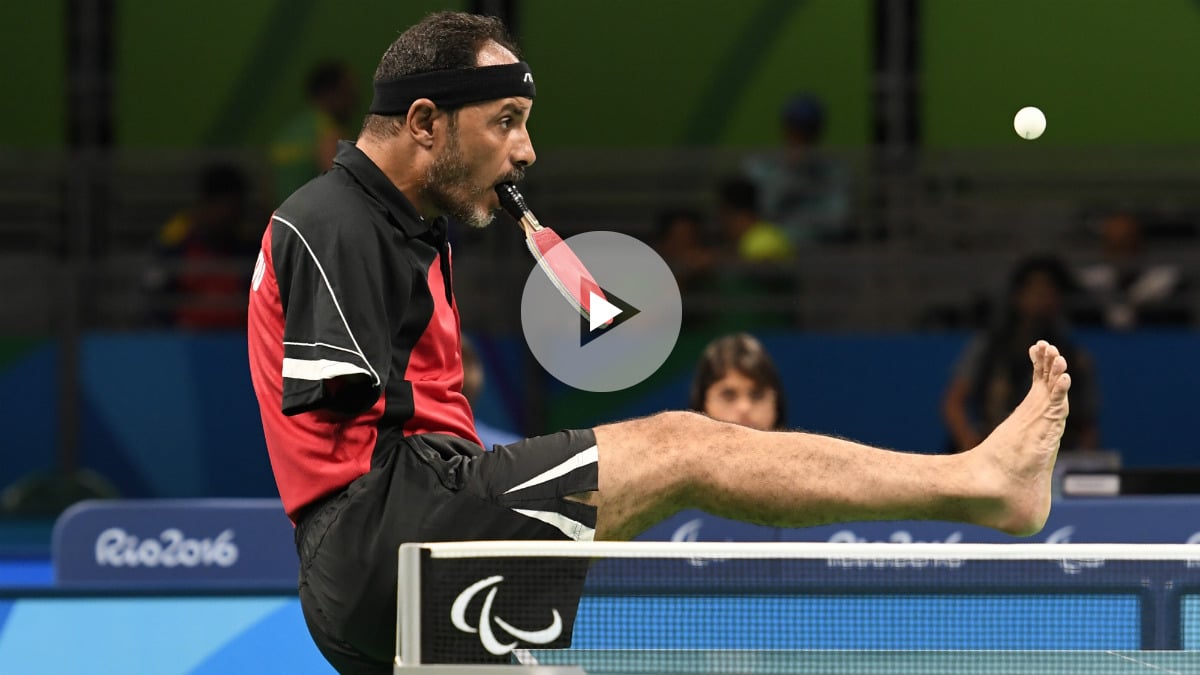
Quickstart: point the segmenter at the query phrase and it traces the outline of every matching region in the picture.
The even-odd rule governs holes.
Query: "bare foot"
[[[1034,368],[1032,386],[1024,400],[981,444],[968,453],[985,497],[979,504],[977,523],[1023,537],[1042,530],[1050,510],[1052,473],[1069,409],[1068,392],[1071,381],[1066,362],[1055,346],[1040,340],[1029,352]]]

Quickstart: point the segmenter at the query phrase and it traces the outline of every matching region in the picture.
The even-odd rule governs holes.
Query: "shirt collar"
[[[416,238],[430,231],[439,232],[434,223],[439,223],[445,219],[439,216],[436,220],[425,220],[405,196],[374,163],[371,159],[351,142],[343,140],[338,142],[338,149],[333,164],[343,167],[354,177],[372,197],[379,201],[407,235]],[[443,238],[446,229],[445,224],[441,223],[440,230]]]

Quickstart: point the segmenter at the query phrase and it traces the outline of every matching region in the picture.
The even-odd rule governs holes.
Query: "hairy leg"
[[[923,455],[882,450],[835,438],[799,432],[762,432],[685,412],[672,412],[595,428],[599,455],[599,490],[586,500],[598,506],[598,539],[626,539],[682,508],[699,508],[719,516],[777,526],[796,527],[851,520],[930,519],[975,523],[1017,534],[1030,534],[1041,529],[1049,512],[1051,474],[1068,411],[1066,362],[1054,347],[1041,341],[1029,350],[1035,373],[1030,391],[1011,416],[977,447],[959,455]]]

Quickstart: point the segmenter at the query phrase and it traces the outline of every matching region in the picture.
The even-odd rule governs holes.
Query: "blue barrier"
[[[58,584],[190,588],[252,588],[284,590],[296,588],[297,566],[292,527],[277,500],[159,500],[86,502],[66,512],[55,528],[52,558]],[[1200,543],[1200,497],[1155,497],[1143,498],[1068,499],[1056,502],[1043,532],[1031,538],[1012,537],[984,528],[948,522],[897,521],[859,522],[798,529],[771,528],[732,521],[696,511],[681,512],[644,532],[638,540],[679,541],[766,541],[984,543],[1027,542],[1068,543]]]
[[[241,588],[295,590],[298,576],[298,563],[293,540],[293,530],[278,500],[202,500],[85,501],[72,507],[58,520],[53,536],[53,560],[57,585],[64,586],[179,588]]]
[[[112,480],[124,496],[164,498],[225,497],[270,497],[276,494],[246,363],[244,334],[88,334],[82,348],[80,464]],[[907,335],[826,335],[779,333],[762,336],[788,386],[788,418],[793,426],[906,450],[935,451],[944,447],[947,436],[939,412],[940,396],[967,337],[963,334]],[[1102,444],[1121,451],[1126,466],[1175,466],[1195,463],[1200,447],[1184,430],[1200,392],[1200,332],[1180,331],[1125,334],[1087,333],[1079,337],[1092,354],[1100,383]],[[47,344],[0,368],[0,420],[5,421],[7,446],[17,449],[0,466],[0,488],[32,473],[48,469],[56,452],[57,415],[49,373],[58,367],[56,352]],[[618,407],[596,406],[593,398],[555,395],[549,415],[570,425],[592,424],[684,406],[693,357],[678,357],[690,366],[660,383],[603,399]],[[521,373],[512,370],[524,359],[520,339],[484,341],[482,349],[492,367],[493,392],[481,403],[480,418],[503,421],[519,418],[519,410],[498,404],[496,391],[505,391],[504,404],[522,399]],[[554,429],[527,429],[532,434]]]
[[[1200,543],[1200,497],[1123,497],[1118,498],[1066,499],[1054,503],[1045,527],[1040,534],[1027,538],[1013,537],[982,527],[935,521],[896,521],[858,522],[793,529],[761,527],[720,518],[698,511],[682,512],[654,526],[637,539],[656,541],[788,541],[925,543]]]

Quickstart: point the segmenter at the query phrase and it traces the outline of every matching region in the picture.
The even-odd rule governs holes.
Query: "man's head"
[[[825,119],[825,108],[823,103],[813,95],[808,93],[800,93],[789,99],[781,109],[781,119],[785,141],[791,147],[807,147],[817,145],[820,141],[824,131]]]
[[[1102,223],[1101,229],[1103,252],[1111,258],[1121,259],[1134,257],[1140,253],[1142,241],[1140,223],[1132,214],[1122,212],[1110,215]]]
[[[313,105],[332,117],[340,125],[344,126],[348,124],[357,104],[357,89],[349,67],[341,61],[330,60],[316,64],[309,72],[306,79],[306,96]]]
[[[499,204],[493,188],[498,182],[519,181],[535,157],[526,124],[532,105],[532,77],[518,66],[485,72],[486,67],[519,64],[518,51],[498,19],[455,12],[434,13],[404,32],[386,51],[374,75],[376,97],[358,142],[405,159],[390,176],[422,213],[447,213],[477,228],[487,225]],[[497,96],[461,104],[445,103],[456,98],[475,98],[459,90],[466,69],[478,69],[480,91],[496,92]],[[387,95],[404,102],[397,108],[384,103]],[[406,92],[414,98],[410,102],[402,95]]]

